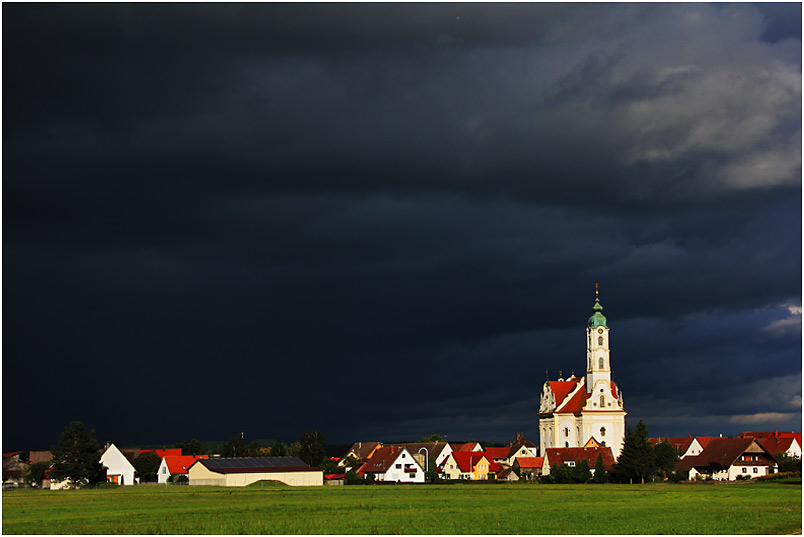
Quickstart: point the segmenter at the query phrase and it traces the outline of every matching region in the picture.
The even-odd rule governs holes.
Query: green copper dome
[[[594,312],[592,316],[588,319],[588,328],[594,328],[601,327],[608,328],[607,323],[607,319],[602,313],[602,307],[599,302],[599,298],[596,296],[595,304],[593,308]]]

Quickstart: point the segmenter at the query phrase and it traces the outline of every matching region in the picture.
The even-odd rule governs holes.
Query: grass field
[[[23,490],[3,491],[3,534],[79,533],[102,534],[465,534],[790,534],[802,531],[802,491],[800,481],[796,484],[770,483],[720,484],[576,485],[487,484],[363,486],[292,488],[281,485],[240,488],[143,486],[71,491]]]

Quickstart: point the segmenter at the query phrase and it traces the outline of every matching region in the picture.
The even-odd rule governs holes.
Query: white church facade
[[[546,381],[543,387],[539,412],[540,454],[548,448],[602,446],[610,447],[615,458],[619,457],[625,433],[625,413],[621,392],[611,378],[610,347],[610,331],[596,291],[596,297],[593,314],[589,319],[586,331],[587,349],[587,364],[586,375],[582,377],[561,378],[557,381]]]

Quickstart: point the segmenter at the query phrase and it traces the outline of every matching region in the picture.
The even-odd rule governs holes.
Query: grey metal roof
[[[289,456],[282,457],[251,457],[221,458],[199,459],[206,467],[213,471],[246,469],[267,468],[291,468],[308,467],[308,465],[298,458]]]

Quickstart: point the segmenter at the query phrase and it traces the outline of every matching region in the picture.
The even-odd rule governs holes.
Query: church
[[[609,446],[615,458],[619,457],[625,433],[625,413],[621,392],[611,378],[610,347],[610,331],[599,301],[597,285],[593,315],[589,318],[586,330],[587,352],[587,363],[586,376],[580,377],[560,378],[556,381],[546,381],[543,387],[539,412],[540,454],[544,454],[546,448],[567,447],[588,447]]]

